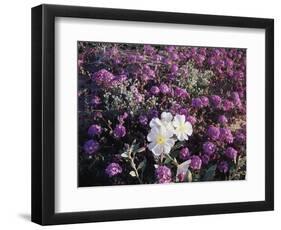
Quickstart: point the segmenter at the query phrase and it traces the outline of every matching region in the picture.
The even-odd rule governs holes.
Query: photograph
[[[247,175],[246,120],[247,115],[246,106],[247,99],[246,84],[247,49],[242,47],[199,47],[183,45],[143,44],[121,43],[94,41],[77,41],[77,81],[78,157],[78,187],[122,185],[155,184],[245,180]]]

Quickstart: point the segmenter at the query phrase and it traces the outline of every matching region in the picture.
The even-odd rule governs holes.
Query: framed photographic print
[[[274,20],[270,19],[159,12],[116,9],[50,5],[40,5],[32,9],[32,221],[42,225],[169,217],[273,210],[274,205]]]

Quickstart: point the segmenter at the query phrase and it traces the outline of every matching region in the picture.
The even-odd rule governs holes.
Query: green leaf
[[[173,152],[175,150],[178,149],[184,145],[184,143],[183,142],[180,142],[176,143],[172,149]]]
[[[175,157],[179,156],[180,150],[178,149],[173,151],[169,154],[174,157]]]
[[[128,156],[127,152],[125,152],[121,154],[121,157],[126,158],[128,158]]]
[[[135,151],[138,153],[140,153],[145,151],[145,147],[143,147],[138,149]]]
[[[167,157],[164,162],[164,164],[169,164],[172,160],[171,159]]]
[[[209,167],[206,172],[203,178],[203,181],[212,181],[214,178],[217,166],[216,165],[212,165],[214,166]]]
[[[144,160],[141,162],[140,163],[137,168],[137,170],[139,170],[143,168],[143,166],[144,168],[146,164],[146,160]]]

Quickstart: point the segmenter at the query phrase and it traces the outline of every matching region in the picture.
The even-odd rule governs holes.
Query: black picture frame
[[[32,8],[32,211],[32,221],[42,225],[64,224],[90,222],[108,221],[151,218],[157,218],[214,214],[260,211],[274,210],[274,204],[274,20],[270,19],[193,14],[116,9],[54,5],[42,5]],[[265,201],[211,204],[181,206],[114,210],[61,213],[55,213],[55,105],[55,48],[54,44],[55,30],[55,17],[63,17],[97,19],[119,20],[145,22],[202,25],[265,29],[265,90],[266,94],[265,105],[266,132],[265,137]]]

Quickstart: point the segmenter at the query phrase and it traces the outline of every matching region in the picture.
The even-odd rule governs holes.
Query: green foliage
[[[236,164],[230,169],[230,179],[233,180],[238,180],[245,179],[246,175],[246,156],[242,156],[244,157],[239,157],[237,160]]]
[[[179,77],[177,81],[178,82],[178,86],[186,89],[188,93],[189,93],[194,97],[196,97],[200,95],[204,95],[208,94],[208,87],[212,78],[215,76],[213,72],[211,70],[207,70],[203,71],[196,68],[195,68],[193,63],[192,62],[188,62],[181,68],[186,68],[189,70],[188,71],[186,75],[187,76]]]
[[[213,165],[209,167],[206,171],[203,177],[203,181],[210,181],[214,180],[215,175],[216,171],[217,165]]]

